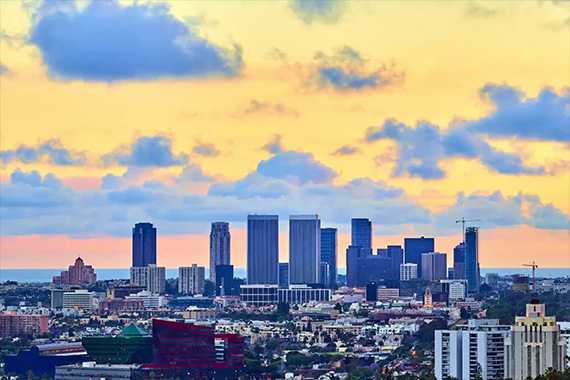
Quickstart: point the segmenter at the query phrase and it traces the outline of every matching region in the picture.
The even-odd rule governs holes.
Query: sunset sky
[[[339,227],[339,267],[344,267],[352,217],[370,217],[374,226],[374,248],[403,243],[403,237],[435,236],[437,251],[449,253],[461,239],[460,218],[479,219],[481,267],[517,267],[534,259],[542,267],[570,267],[570,2],[561,0],[513,1],[328,1],[324,0],[140,2],[105,0],[97,1],[0,1],[0,121],[1,125],[0,268],[64,268],[79,255],[96,268],[124,268],[131,265],[131,229],[136,222],[150,221],[158,228],[158,264],[169,267],[208,264],[208,236],[211,221],[230,221],[233,265],[245,268],[245,222],[248,213],[280,214],[280,259],[288,260],[288,215],[319,213],[323,227]]]

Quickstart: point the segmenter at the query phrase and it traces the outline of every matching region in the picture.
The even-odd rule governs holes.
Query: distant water
[[[0,269],[0,281],[35,282],[51,282],[53,276],[60,275],[61,269]],[[130,279],[130,272],[128,268],[122,269],[96,269],[96,273],[99,280]],[[530,276],[532,272],[530,268],[481,268],[481,275],[483,276],[487,273],[497,273],[501,276],[516,274],[525,274]],[[570,268],[538,268],[535,276],[545,278],[570,277]],[[166,278],[178,278],[178,272],[177,268],[166,268]],[[242,268],[236,268],[234,272],[235,277],[246,278],[246,269]],[[345,268],[339,268],[339,274],[346,274]],[[206,270],[206,277],[209,278],[208,270]]]

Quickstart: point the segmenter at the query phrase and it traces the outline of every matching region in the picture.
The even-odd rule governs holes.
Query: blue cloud
[[[120,148],[114,152],[102,156],[101,159],[105,165],[117,164],[121,166],[148,167],[165,167],[186,165],[189,159],[187,154],[181,153],[175,156],[172,151],[172,141],[169,137],[163,136],[145,136],[139,138],[128,148]]]
[[[9,69],[5,66],[6,65],[0,64],[0,75],[3,75],[9,73]]]
[[[158,196],[152,188],[153,187],[144,187],[144,185],[140,187],[130,186],[127,189],[113,190],[107,194],[107,199],[112,203],[117,203],[131,205],[136,204],[140,204],[149,202],[157,200]]]
[[[264,177],[290,180],[304,184],[309,182],[318,183],[328,183],[338,176],[335,171],[318,161],[316,161],[311,153],[307,153],[292,151],[285,151],[277,154],[267,160],[261,161],[258,165],[256,172]]]
[[[72,199],[73,194],[66,188],[62,184],[51,172],[42,177],[38,171],[24,172],[19,169],[15,169],[10,176],[10,180],[2,185],[2,190],[0,193],[0,205],[3,210],[8,209],[15,207],[20,208],[40,208],[61,206],[69,203]],[[2,211],[2,215],[11,219],[15,217],[25,217],[25,213],[18,215],[6,216],[6,212]]]
[[[183,171],[179,176],[174,179],[178,184],[183,186],[191,182],[210,182],[214,181],[214,178],[209,176],[205,175],[201,167],[196,164],[191,164],[191,165],[184,167]]]
[[[248,107],[244,111],[245,115],[262,114],[280,116],[284,116],[299,117],[299,113],[297,110],[293,109],[287,107],[281,103],[275,103],[260,101],[252,99]]]
[[[44,63],[52,76],[60,78],[110,82],[126,80],[150,80],[167,77],[183,77],[202,78],[214,75],[232,77],[238,75],[242,65],[242,53],[240,45],[234,45],[233,50],[220,47],[197,35],[190,26],[174,17],[170,12],[169,5],[162,3],[146,3],[136,2],[130,5],[122,5],[114,0],[92,1],[85,7],[80,9],[74,1],[61,2],[44,1],[36,8],[29,37],[29,41],[38,47]]]
[[[23,145],[13,150],[8,150],[0,152],[0,158],[4,164],[8,164],[14,161],[16,161],[27,164],[41,162],[46,162],[53,165],[64,166],[80,166],[86,164],[86,158],[85,153],[71,151],[63,147],[61,143],[58,139],[52,139],[31,147]]]
[[[292,0],[290,4],[292,10],[304,23],[309,24],[316,22],[334,23],[339,21],[345,9],[345,4],[344,0]]]
[[[214,157],[220,155],[220,150],[216,149],[215,144],[211,143],[201,143],[193,148],[193,152],[198,155]]]
[[[360,152],[360,148],[347,145],[344,145],[333,152],[333,155],[341,156],[352,155]]]
[[[276,154],[281,152],[285,150],[284,149],[282,143],[282,136],[278,134],[277,134],[273,136],[272,140],[261,148],[272,154]]]

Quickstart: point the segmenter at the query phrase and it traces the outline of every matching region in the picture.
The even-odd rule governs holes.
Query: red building
[[[61,272],[60,276],[53,276],[53,283],[59,285],[93,285],[97,282],[96,275],[92,266],[90,265],[85,265],[82,259],[79,256],[76,260],[74,265],[69,266],[68,270]]]
[[[99,312],[114,312],[135,311],[144,310],[144,304],[143,300],[137,299],[138,300],[120,299],[112,299],[108,298],[100,301],[99,304]]]
[[[16,336],[23,333],[26,334],[31,334],[35,336],[49,332],[49,315],[21,314],[10,313],[6,314],[0,314],[0,337],[9,337]]]
[[[215,378],[219,380],[226,380],[237,379],[243,370],[244,366],[244,361],[245,339],[237,334],[215,334],[214,336],[216,353]]]

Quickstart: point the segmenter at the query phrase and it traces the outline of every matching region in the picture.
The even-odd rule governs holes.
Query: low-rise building
[[[130,380],[134,371],[140,367],[138,364],[131,364],[127,365],[123,364],[97,364],[94,362],[82,362],[84,363],[70,365],[58,366],[55,370],[55,380],[88,380],[97,379]]]
[[[49,315],[25,314],[19,314],[10,312],[5,314],[0,314],[0,337],[12,337],[23,333],[35,335],[43,334],[49,332]]]
[[[93,310],[97,308],[95,297],[95,293],[84,289],[69,291],[63,293],[63,309]]]
[[[240,295],[242,302],[246,303],[247,305],[259,307],[268,306],[273,306],[277,305],[278,301],[278,285],[266,285],[261,284],[257,285],[240,285]]]
[[[290,285],[289,288],[283,289],[278,289],[278,301],[287,303],[292,304],[301,304],[314,301],[330,301],[331,297],[331,290],[322,288],[314,288],[304,285]]]

